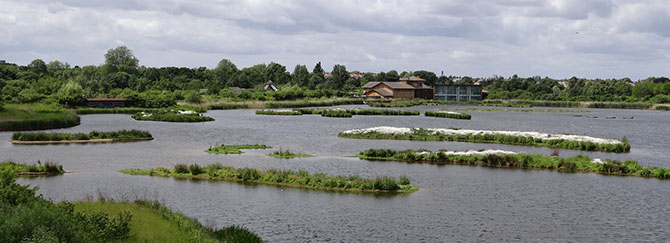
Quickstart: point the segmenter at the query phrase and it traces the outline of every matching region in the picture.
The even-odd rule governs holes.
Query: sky
[[[629,78],[636,80],[654,76],[670,76],[670,0],[407,0],[391,1],[251,0],[245,1],[223,0],[206,1],[202,0],[58,0],[48,1],[30,0],[12,1],[0,0],[0,60],[25,65],[38,58],[48,62],[56,60],[79,66],[103,64],[106,51],[121,45],[129,47],[144,66],[214,67],[222,59],[229,59],[240,68],[262,63],[276,62],[285,65],[290,72],[298,64],[306,65],[310,71],[319,60],[327,72],[336,64],[344,64],[349,71],[377,72],[426,70],[445,75],[481,77],[518,75],[522,77],[537,76],[557,78],[581,77],[588,78]]]

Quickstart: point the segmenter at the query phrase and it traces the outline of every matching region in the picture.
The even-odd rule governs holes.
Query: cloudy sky
[[[239,68],[261,63],[279,62],[292,71],[295,64],[306,64],[310,70],[320,60],[328,72],[334,64],[345,64],[348,70],[380,72],[394,69],[400,71],[427,70],[447,75],[485,77],[496,75],[545,76],[560,78],[575,76],[590,78],[645,78],[651,76],[670,76],[670,0],[442,0],[357,1],[283,0],[272,1],[200,0],[59,0],[49,1],[27,0],[0,0],[0,59],[24,65],[37,58],[47,61],[59,60],[75,65],[98,65],[104,63],[104,54],[108,49],[123,45],[133,50],[141,65],[159,67],[163,66],[212,67],[223,58],[231,59]]]

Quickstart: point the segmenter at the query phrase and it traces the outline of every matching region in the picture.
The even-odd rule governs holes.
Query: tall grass
[[[393,178],[387,177],[368,179],[352,176],[347,177],[341,176],[330,176],[323,174],[311,174],[306,171],[293,171],[289,170],[285,171],[272,169],[267,171],[251,168],[242,168],[238,169],[218,164],[201,167],[204,171],[202,174],[199,170],[195,175],[191,170],[185,171],[186,166],[179,165],[173,169],[159,167],[147,170],[137,169],[127,169],[120,172],[135,175],[144,175],[203,179],[236,181],[253,182],[261,184],[307,188],[325,190],[364,192],[410,192],[418,189],[417,187],[411,186],[407,178],[402,179],[402,183]]]
[[[125,139],[144,138],[152,138],[152,136],[148,131],[136,130],[122,130],[110,132],[105,132],[93,131],[87,134],[83,133],[58,133],[36,132],[15,132],[12,137],[13,140],[20,141],[53,141],[76,140],[106,139],[111,139],[115,141],[120,141]]]
[[[643,167],[639,162],[630,160],[622,161],[606,160],[601,163],[594,162],[591,158],[581,155],[569,158],[563,158],[552,156],[521,154],[509,154],[499,155],[495,154],[483,155],[449,155],[441,152],[432,152],[424,150],[415,151],[413,150],[399,151],[384,149],[370,149],[359,153],[358,157],[362,159],[371,160],[388,160],[415,163],[446,164],[453,164],[509,168],[528,168],[552,170],[579,172],[591,172],[609,175],[624,175],[629,176],[652,177],[660,179],[670,179],[670,169],[651,167]]]
[[[325,117],[350,117],[354,115],[378,115],[401,116],[411,116],[420,115],[420,112],[416,111],[391,110],[387,109],[325,109],[303,108],[295,109],[293,111],[299,112],[303,114],[317,114],[321,115]]]
[[[253,145],[248,144],[244,145],[227,145],[223,144],[215,148],[210,147],[209,149],[205,150],[205,152],[219,154],[240,154],[244,153],[240,150],[242,149],[266,149],[271,148],[270,146],[257,144]]]
[[[8,170],[13,171],[21,176],[24,173],[32,174],[30,173],[41,173],[50,175],[54,175],[63,174],[64,172],[62,165],[50,162],[47,162],[43,164],[39,160],[36,164],[30,165],[26,164],[22,164],[13,162],[4,162],[0,163],[0,170]]]
[[[219,103],[215,104],[211,104],[207,106],[207,109],[212,110],[219,110],[238,109],[249,109],[249,105],[244,103]]]
[[[143,121],[152,121],[175,122],[202,122],[213,121],[215,119],[207,116],[203,116],[199,114],[179,114],[178,112],[171,110],[163,110],[158,112],[150,113],[146,113],[140,112],[133,115],[132,118]]]
[[[38,130],[73,127],[80,124],[80,119],[73,111],[59,107],[56,105],[34,104],[25,104],[19,105],[9,104],[5,106],[4,110],[0,111],[0,131],[17,131]]]
[[[588,105],[588,108],[601,108],[622,109],[648,109],[652,107],[652,103],[642,103],[614,102],[593,102]]]
[[[88,114],[134,114],[140,112],[147,112],[149,113],[158,111],[162,109],[156,108],[151,108],[129,107],[106,108],[95,108],[81,107],[74,109],[76,113],[81,115]]]
[[[471,115],[466,113],[455,113],[441,112],[437,112],[427,111],[423,114],[425,114],[425,116],[439,117],[445,118],[460,119],[467,119],[467,120],[471,119]]]
[[[363,104],[363,99],[332,99],[330,100],[301,100],[281,102],[274,101],[266,102],[265,104],[266,108],[287,108],[310,107],[331,106],[344,105]]]
[[[266,110],[256,110],[255,114],[260,115],[298,115],[302,115],[302,113],[297,111],[284,111]]]
[[[313,156],[308,154],[292,153],[290,150],[286,149],[288,150],[279,149],[281,150],[268,154],[268,156],[269,156],[277,158],[283,158],[287,159],[299,157],[313,157]]]
[[[658,107],[657,105],[655,109],[657,110],[666,111],[670,111],[670,106],[666,105],[659,105]]]

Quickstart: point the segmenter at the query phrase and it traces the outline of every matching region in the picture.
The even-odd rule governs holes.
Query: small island
[[[148,131],[134,130],[119,130],[121,131],[109,132],[105,132],[93,131],[87,134],[85,133],[58,133],[36,132],[18,132],[14,133],[10,142],[14,144],[24,144],[28,145],[33,144],[48,144],[71,143],[98,143],[121,142],[128,142],[153,140],[152,136]]]
[[[217,147],[211,147],[208,149],[204,151],[206,152],[216,154],[241,154],[243,153],[242,149],[266,149],[271,148],[270,146],[257,144],[253,145],[248,144],[244,145],[227,145],[223,144]]]
[[[635,176],[642,177],[664,179],[670,179],[670,169],[654,167],[643,167],[639,162],[630,160],[623,161],[594,159],[581,155],[569,158],[563,158],[556,156],[547,156],[536,154],[519,154],[511,151],[493,150],[467,151],[448,151],[444,150],[436,152],[432,152],[427,150],[412,150],[398,151],[386,149],[370,149],[361,152],[357,155],[361,159],[383,161],[398,161],[412,163],[422,163],[444,165],[448,164],[482,166],[488,167],[553,170],[569,172],[580,172],[597,173],[605,175]]]
[[[469,120],[471,119],[471,115],[466,113],[457,112],[449,111],[427,111],[423,114],[426,116],[437,117],[444,118],[461,119],[465,119]]]
[[[291,116],[298,116],[302,115],[302,113],[297,111],[287,110],[256,110],[255,114],[258,115],[272,115]]]
[[[320,115],[324,117],[343,117],[348,118],[354,115],[373,115],[396,116],[416,116],[420,115],[420,112],[416,111],[392,110],[388,109],[345,109],[339,108],[323,109],[303,108],[293,110],[302,114],[313,114]]]
[[[214,118],[202,115],[196,111],[190,110],[159,110],[161,111],[149,112],[141,112],[135,113],[132,117],[133,119],[141,121],[152,121],[173,122],[184,123],[201,122],[214,121]]]
[[[119,172],[132,175],[141,175],[158,176],[191,179],[220,180],[238,182],[252,182],[260,184],[284,187],[293,187],[332,191],[359,192],[387,193],[402,192],[411,192],[419,189],[417,187],[410,185],[410,180],[406,177],[402,177],[398,180],[389,177],[385,177],[372,179],[361,178],[357,176],[330,176],[323,174],[311,174],[306,171],[295,171],[269,170],[265,171],[253,168],[241,168],[239,169],[219,164],[213,164],[208,166],[202,167],[196,164],[188,165],[182,164],[178,164],[173,168],[167,168],[159,167],[152,169],[126,169]]]
[[[0,162],[0,171],[12,171],[17,176],[48,176],[61,175],[65,173],[62,166],[51,162],[47,162],[43,164],[38,159],[37,164],[30,165],[12,162]]]
[[[276,151],[272,153],[268,154],[268,156],[278,158],[289,159],[299,157],[314,157],[313,155],[296,153],[293,153],[288,150],[284,150],[286,151],[280,149],[279,151]]]

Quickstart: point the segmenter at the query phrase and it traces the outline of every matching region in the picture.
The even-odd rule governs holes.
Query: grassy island
[[[199,112],[189,110],[185,111],[181,110],[180,111],[172,110],[160,110],[162,111],[152,112],[153,113],[141,112],[136,113],[132,116],[135,120],[146,121],[152,121],[175,122],[201,122],[214,121],[214,119],[207,116],[202,116]]]
[[[643,167],[639,162],[630,160],[623,161],[592,159],[586,156],[581,155],[569,158],[561,158],[556,156],[552,156],[521,154],[517,154],[513,152],[496,150],[470,151],[459,152],[449,151],[445,151],[433,152],[425,150],[413,151],[415,150],[398,151],[383,149],[369,149],[358,154],[358,158],[367,160],[398,161],[412,163],[423,163],[443,165],[450,164],[508,168],[525,168],[552,170],[572,172],[581,172],[598,173],[608,175],[637,176],[642,177],[651,177],[661,179],[670,179],[670,169],[651,167]]]
[[[134,114],[140,112],[144,112],[148,113],[157,112],[162,109],[156,108],[151,108],[131,107],[127,107],[105,108],[94,108],[84,107],[80,107],[75,109],[76,113],[81,115],[90,114]]]
[[[536,113],[587,113],[591,111],[585,110],[560,110],[556,109],[556,110],[547,109],[543,110],[527,109],[493,109],[473,108],[468,108],[470,109],[465,109],[466,111],[483,112],[515,112]]]
[[[95,143],[118,142],[144,141],[153,139],[152,135],[147,131],[135,130],[119,130],[121,131],[105,132],[93,131],[87,134],[85,133],[58,133],[36,132],[17,132],[13,134],[11,142],[15,144],[41,144],[64,143]]]
[[[268,154],[268,156],[278,158],[282,158],[289,159],[299,157],[313,157],[313,155],[305,154],[293,153],[288,150],[284,150],[286,151],[280,149],[279,151],[276,151],[272,153]]]
[[[36,164],[32,165],[16,163],[12,162],[0,162],[0,171],[13,171],[15,175],[20,176],[44,176],[61,175],[66,172],[63,169],[62,165],[54,164],[56,163],[47,162],[43,164],[39,160]]]
[[[434,112],[430,111],[426,111],[424,116],[439,117],[443,118],[462,119],[467,119],[467,120],[471,119],[471,115],[464,113],[448,111],[438,111]]]
[[[256,110],[255,114],[260,115],[290,115],[288,116],[295,115],[302,115],[302,113],[300,112],[288,110]]]
[[[56,105],[36,104],[8,104],[1,108],[0,109],[0,131],[15,131],[38,130],[64,128],[76,126],[80,124],[80,119],[75,113],[70,110],[62,108]]]
[[[330,176],[323,174],[311,174],[306,171],[293,171],[269,170],[265,171],[252,168],[244,168],[238,169],[218,164],[214,164],[204,167],[195,164],[188,166],[183,164],[179,164],[172,168],[166,168],[160,167],[148,170],[144,169],[127,169],[120,172],[133,175],[142,175],[159,176],[192,179],[222,180],[226,181],[243,182],[251,182],[268,185],[304,188],[331,191],[368,192],[410,192],[418,189],[417,187],[411,186],[408,178],[402,177],[398,180],[387,177],[372,179],[366,179],[355,176],[344,177],[342,176]]]
[[[257,144],[253,145],[226,145],[222,144],[222,145],[212,148],[211,146],[209,149],[205,150],[205,152],[217,154],[240,154],[244,153],[240,150],[243,149],[266,149],[271,148],[270,146]]]
[[[420,112],[414,111],[391,110],[385,109],[343,109],[339,108],[329,109],[319,109],[302,108],[298,109],[293,110],[302,114],[315,114],[320,115],[326,117],[350,117],[354,115],[377,115],[400,116],[415,116],[420,115]]]
[[[622,153],[630,151],[630,146],[626,140],[621,141],[612,139],[606,139],[577,135],[552,134],[535,132],[503,131],[472,130],[460,129],[452,129],[430,128],[432,129],[418,128],[378,127],[358,129],[345,131],[338,134],[338,137],[362,139],[380,139],[403,140],[432,141],[451,141],[464,142],[487,143],[493,143],[530,146],[539,146],[580,150]]]

